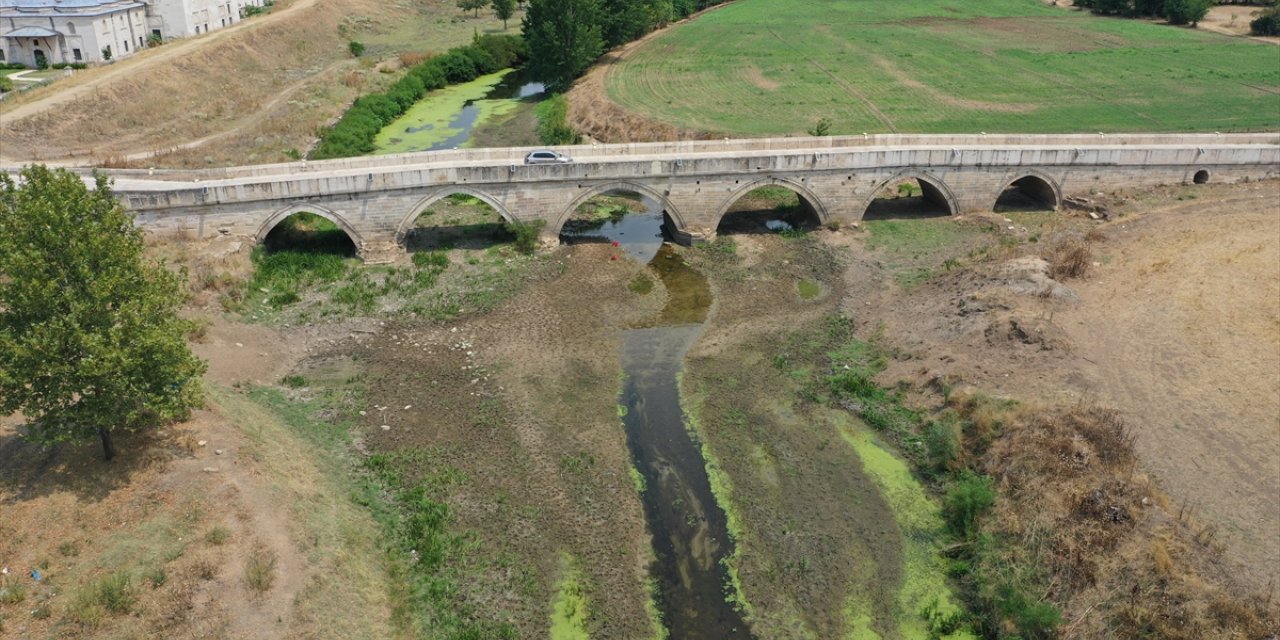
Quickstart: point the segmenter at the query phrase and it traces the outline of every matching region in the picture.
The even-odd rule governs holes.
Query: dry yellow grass
[[[443,50],[470,39],[473,30],[490,31],[497,23],[492,17],[461,19],[452,3],[379,2],[375,0],[299,0],[278,3],[274,12],[198,39],[175,41],[107,66],[84,71],[69,79],[20,95],[0,106],[0,134],[5,142],[0,154],[7,163],[38,161],[117,166],[187,167],[289,161],[291,152],[306,153],[318,130],[337,117],[358,94],[395,80],[398,74],[380,72],[374,67],[379,56],[395,60],[402,51]],[[352,59],[346,44],[353,38],[371,43],[364,59]]]

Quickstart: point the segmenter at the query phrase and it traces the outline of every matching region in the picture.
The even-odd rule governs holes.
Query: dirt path
[[[129,57],[106,66],[80,71],[70,79],[56,82],[37,92],[37,97],[27,100],[19,98],[0,103],[0,126],[10,126],[20,120],[88,95],[99,88],[117,80],[142,71],[189,55],[243,31],[286,20],[293,14],[315,4],[317,0],[295,0],[286,6],[279,6],[266,16],[246,19],[205,36],[186,38]],[[0,156],[0,160],[8,164],[9,160]]]

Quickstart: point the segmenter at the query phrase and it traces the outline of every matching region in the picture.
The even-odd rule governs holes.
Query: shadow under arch
[[[364,241],[360,234],[338,213],[323,206],[300,202],[289,205],[275,212],[264,221],[255,235],[255,242],[260,244],[264,242],[272,230],[287,218],[298,213],[310,213],[326,219],[335,224],[350,238],[356,249],[357,255],[363,250]]]
[[[561,233],[565,224],[579,207],[594,197],[606,194],[612,191],[625,191],[637,193],[651,199],[659,205],[664,216],[677,226],[672,231],[682,231],[686,228],[682,217],[665,195],[652,188],[637,183],[624,181],[616,181],[593,185],[573,200],[560,214],[551,228],[547,229],[547,234],[558,237]]]
[[[492,208],[504,220],[515,223],[519,221],[497,200],[484,192],[463,186],[444,187],[421,199],[413,206],[407,216],[403,218],[397,227],[395,238],[397,244],[403,245],[407,235],[414,227],[419,216],[433,205],[447,197],[456,194],[463,194],[476,198]]]
[[[715,218],[716,227],[719,227],[724,217],[735,204],[752,191],[761,187],[778,186],[791,190],[798,196],[802,207],[807,208],[808,213],[815,218],[818,225],[825,224],[829,216],[826,206],[817,195],[802,183],[788,178],[766,177],[743,185],[730,194],[718,208]]]
[[[1025,170],[1016,174],[1013,180],[1008,181],[989,208],[994,211],[1003,209],[1036,208],[1057,211],[1062,201],[1061,189],[1054,179],[1047,175],[1035,170]]]
[[[915,168],[909,168],[900,171],[887,179],[878,183],[861,207],[861,212],[858,217],[859,221],[865,219],[869,211],[884,189],[894,184],[913,179],[919,183],[923,200],[945,210],[945,215],[953,216],[959,213],[959,206],[954,194],[944,181],[927,171]]]

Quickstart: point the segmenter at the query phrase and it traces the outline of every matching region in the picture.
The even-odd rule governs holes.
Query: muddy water
[[[633,258],[646,261],[670,295],[662,312],[643,326],[625,331],[622,363],[627,377],[621,400],[627,411],[623,419],[635,465],[647,483],[642,497],[657,559],[652,571],[659,586],[659,604],[672,638],[685,640],[751,638],[750,632],[739,613],[726,600],[728,577],[722,561],[732,553],[725,515],[713,496],[700,449],[685,427],[676,380],[685,354],[702,329],[713,297],[706,279],[684,262],[671,246],[662,243],[662,215],[650,201],[648,214],[631,214],[579,235],[614,241]]]

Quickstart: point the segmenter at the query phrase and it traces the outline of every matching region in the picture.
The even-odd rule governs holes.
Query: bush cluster
[[[1280,4],[1265,10],[1262,14],[1250,23],[1251,31],[1254,35],[1267,36],[1280,36]]]
[[[357,156],[373,152],[375,135],[384,127],[399,117],[429,92],[453,84],[470,81],[480,76],[519,64],[526,59],[523,44],[519,36],[499,35],[477,36],[470,45],[455,48],[412,67],[403,77],[384,92],[371,93],[357,99],[338,122],[324,132],[320,142],[309,157],[317,159]]]
[[[1077,0],[1076,6],[1088,9],[1097,14],[1133,17],[1151,17],[1164,18],[1172,24],[1197,24],[1214,4],[1214,0]]]

